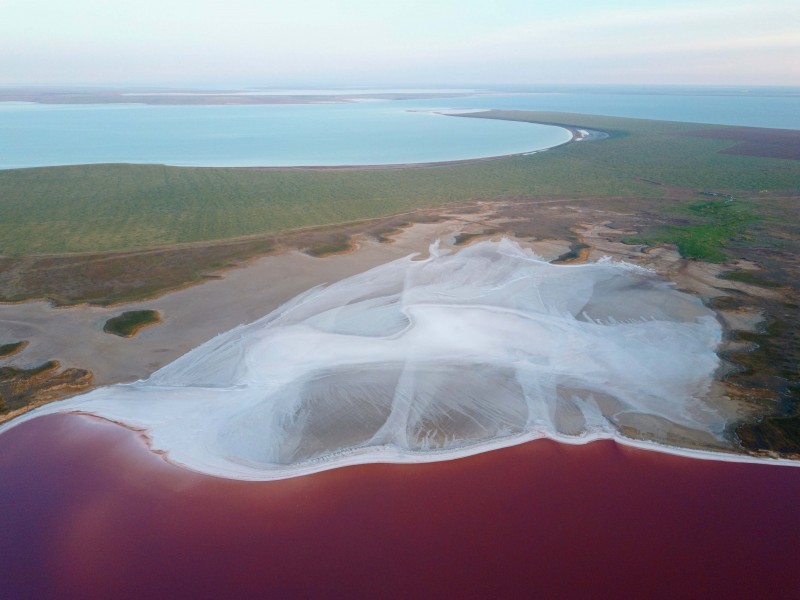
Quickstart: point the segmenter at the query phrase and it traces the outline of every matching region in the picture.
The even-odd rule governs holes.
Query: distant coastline
[[[252,105],[346,103],[362,100],[414,100],[434,98],[453,98],[485,93],[474,90],[351,90],[311,90],[307,92],[299,90],[288,90],[284,93],[253,90],[222,90],[218,91],[177,89],[172,90],[131,88],[106,89],[44,87],[20,87],[6,88],[0,87],[0,102],[18,102],[55,105],[72,104],[77,105],[100,104],[139,104],[159,106],[193,106],[208,105],[243,106]]]
[[[407,100],[445,98],[459,98],[488,95],[561,95],[565,94],[602,95],[608,94],[698,97],[709,96],[720,98],[745,97],[800,98],[800,86],[703,86],[693,85],[533,85],[511,86],[479,86],[472,88],[371,88],[311,89],[223,88],[134,86],[122,87],[35,85],[18,85],[13,86],[0,86],[0,102],[23,102],[45,104],[142,104],[160,106],[199,105],[235,105],[344,103],[365,100]]]

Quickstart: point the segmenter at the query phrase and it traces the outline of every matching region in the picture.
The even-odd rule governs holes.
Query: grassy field
[[[704,260],[711,262],[723,262],[729,257],[723,248],[747,241],[751,236],[748,232],[748,227],[760,221],[751,203],[744,203],[731,198],[726,200],[697,201],[681,206],[672,213],[683,223],[664,227],[646,228],[642,236],[628,239],[628,243],[643,243],[647,244],[668,243],[676,244],[683,257]]]
[[[706,127],[701,125],[553,113],[492,112],[488,117],[554,123],[604,130],[613,134],[606,140],[573,143],[541,153],[466,164],[400,169],[333,170],[263,170],[220,168],[184,168],[153,165],[95,165],[8,170],[0,171],[0,255],[11,256],[51,253],[112,251],[232,238],[388,215],[475,199],[530,195],[663,197],[671,186],[723,192],[756,194],[764,190],[797,191],[800,184],[800,161],[718,154],[719,150],[732,145],[734,141],[680,136],[674,134]]]

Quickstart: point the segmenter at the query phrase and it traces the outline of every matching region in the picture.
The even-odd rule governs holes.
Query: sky
[[[627,0],[424,0],[223,0],[0,0],[0,85],[53,84],[131,85],[368,86],[407,84],[438,86],[474,84],[633,84],[800,85],[800,0]]]

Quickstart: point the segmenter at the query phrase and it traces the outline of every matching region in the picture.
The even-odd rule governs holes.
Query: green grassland
[[[0,255],[13,256],[50,253],[112,251],[224,239],[396,214],[411,210],[477,199],[513,196],[630,197],[664,197],[670,186],[751,195],[767,190],[797,192],[800,185],[800,161],[718,154],[732,141],[677,136],[673,134],[706,127],[702,125],[556,113],[495,111],[483,117],[555,123],[607,131],[612,135],[603,140],[572,143],[540,153],[472,163],[399,169],[295,170],[267,170],[224,168],[196,168],[119,164],[37,168],[0,171]]]
[[[751,202],[743,202],[730,199],[692,202],[687,205],[682,205],[671,212],[679,219],[683,221],[680,225],[647,228],[641,237],[629,238],[627,242],[652,244],[661,242],[676,244],[683,257],[704,260],[711,262],[724,262],[728,257],[724,248],[736,243],[740,244],[749,238],[748,227],[761,220]]]

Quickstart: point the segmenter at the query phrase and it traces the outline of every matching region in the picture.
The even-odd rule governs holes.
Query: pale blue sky
[[[800,0],[591,1],[441,0],[394,2],[371,0],[223,0],[0,0],[0,84],[197,84],[274,86],[295,85],[341,85],[541,83],[729,84],[800,85]]]

